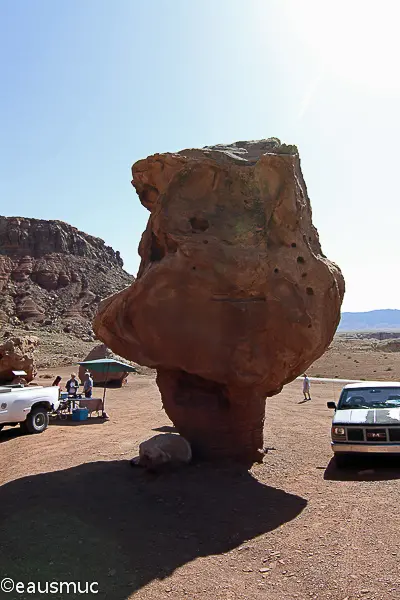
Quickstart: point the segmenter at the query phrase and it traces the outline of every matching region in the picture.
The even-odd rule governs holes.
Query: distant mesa
[[[365,312],[343,312],[341,318],[338,330],[343,332],[348,331],[382,331],[382,332],[394,330],[400,331],[400,310],[394,309],[382,309]]]

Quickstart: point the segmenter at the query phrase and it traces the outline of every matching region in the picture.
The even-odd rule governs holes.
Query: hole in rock
[[[156,236],[155,236],[153,232],[152,231],[151,238],[150,260],[152,262],[156,262],[161,261],[164,256],[165,256],[165,252],[163,248],[160,244]]]
[[[305,273],[302,273],[301,277],[303,278],[307,277],[307,273],[303,272]]]
[[[196,270],[196,267],[194,266],[193,265],[192,270]]]
[[[292,248],[296,248],[297,246],[297,245],[294,241],[291,245]]]
[[[207,219],[200,217],[193,217],[189,219],[193,232],[202,232],[206,231],[209,227],[209,223]]]
[[[279,269],[277,268],[275,268],[274,271],[274,273],[277,273],[275,274],[279,273]]]
[[[208,240],[203,240],[203,244],[208,244]]]
[[[304,264],[305,263],[305,259],[301,256],[298,256],[297,258],[297,262],[300,264]]]
[[[312,324],[310,324],[309,323],[308,328],[311,328],[312,326]]]
[[[310,296],[314,295],[314,291],[313,288],[309,287],[307,287],[306,290],[307,295],[311,295]]]

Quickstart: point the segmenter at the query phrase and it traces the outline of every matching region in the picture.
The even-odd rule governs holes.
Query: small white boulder
[[[158,470],[165,467],[169,467],[176,468],[189,463],[192,458],[192,453],[190,444],[185,438],[178,434],[168,433],[157,435],[143,442],[139,446],[139,456],[131,460],[132,466],[140,466],[150,470]]]

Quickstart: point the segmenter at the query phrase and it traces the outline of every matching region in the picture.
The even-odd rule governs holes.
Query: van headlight
[[[332,436],[338,438],[344,438],[346,434],[345,428],[340,426],[333,426],[332,429]]]

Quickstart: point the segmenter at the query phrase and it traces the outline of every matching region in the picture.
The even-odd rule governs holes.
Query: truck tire
[[[0,431],[3,429],[4,425],[0,424]]]
[[[26,421],[22,424],[22,429],[28,433],[41,433],[47,429],[49,421],[49,417],[48,413],[46,409],[42,407],[37,407],[32,410],[27,416]]]

